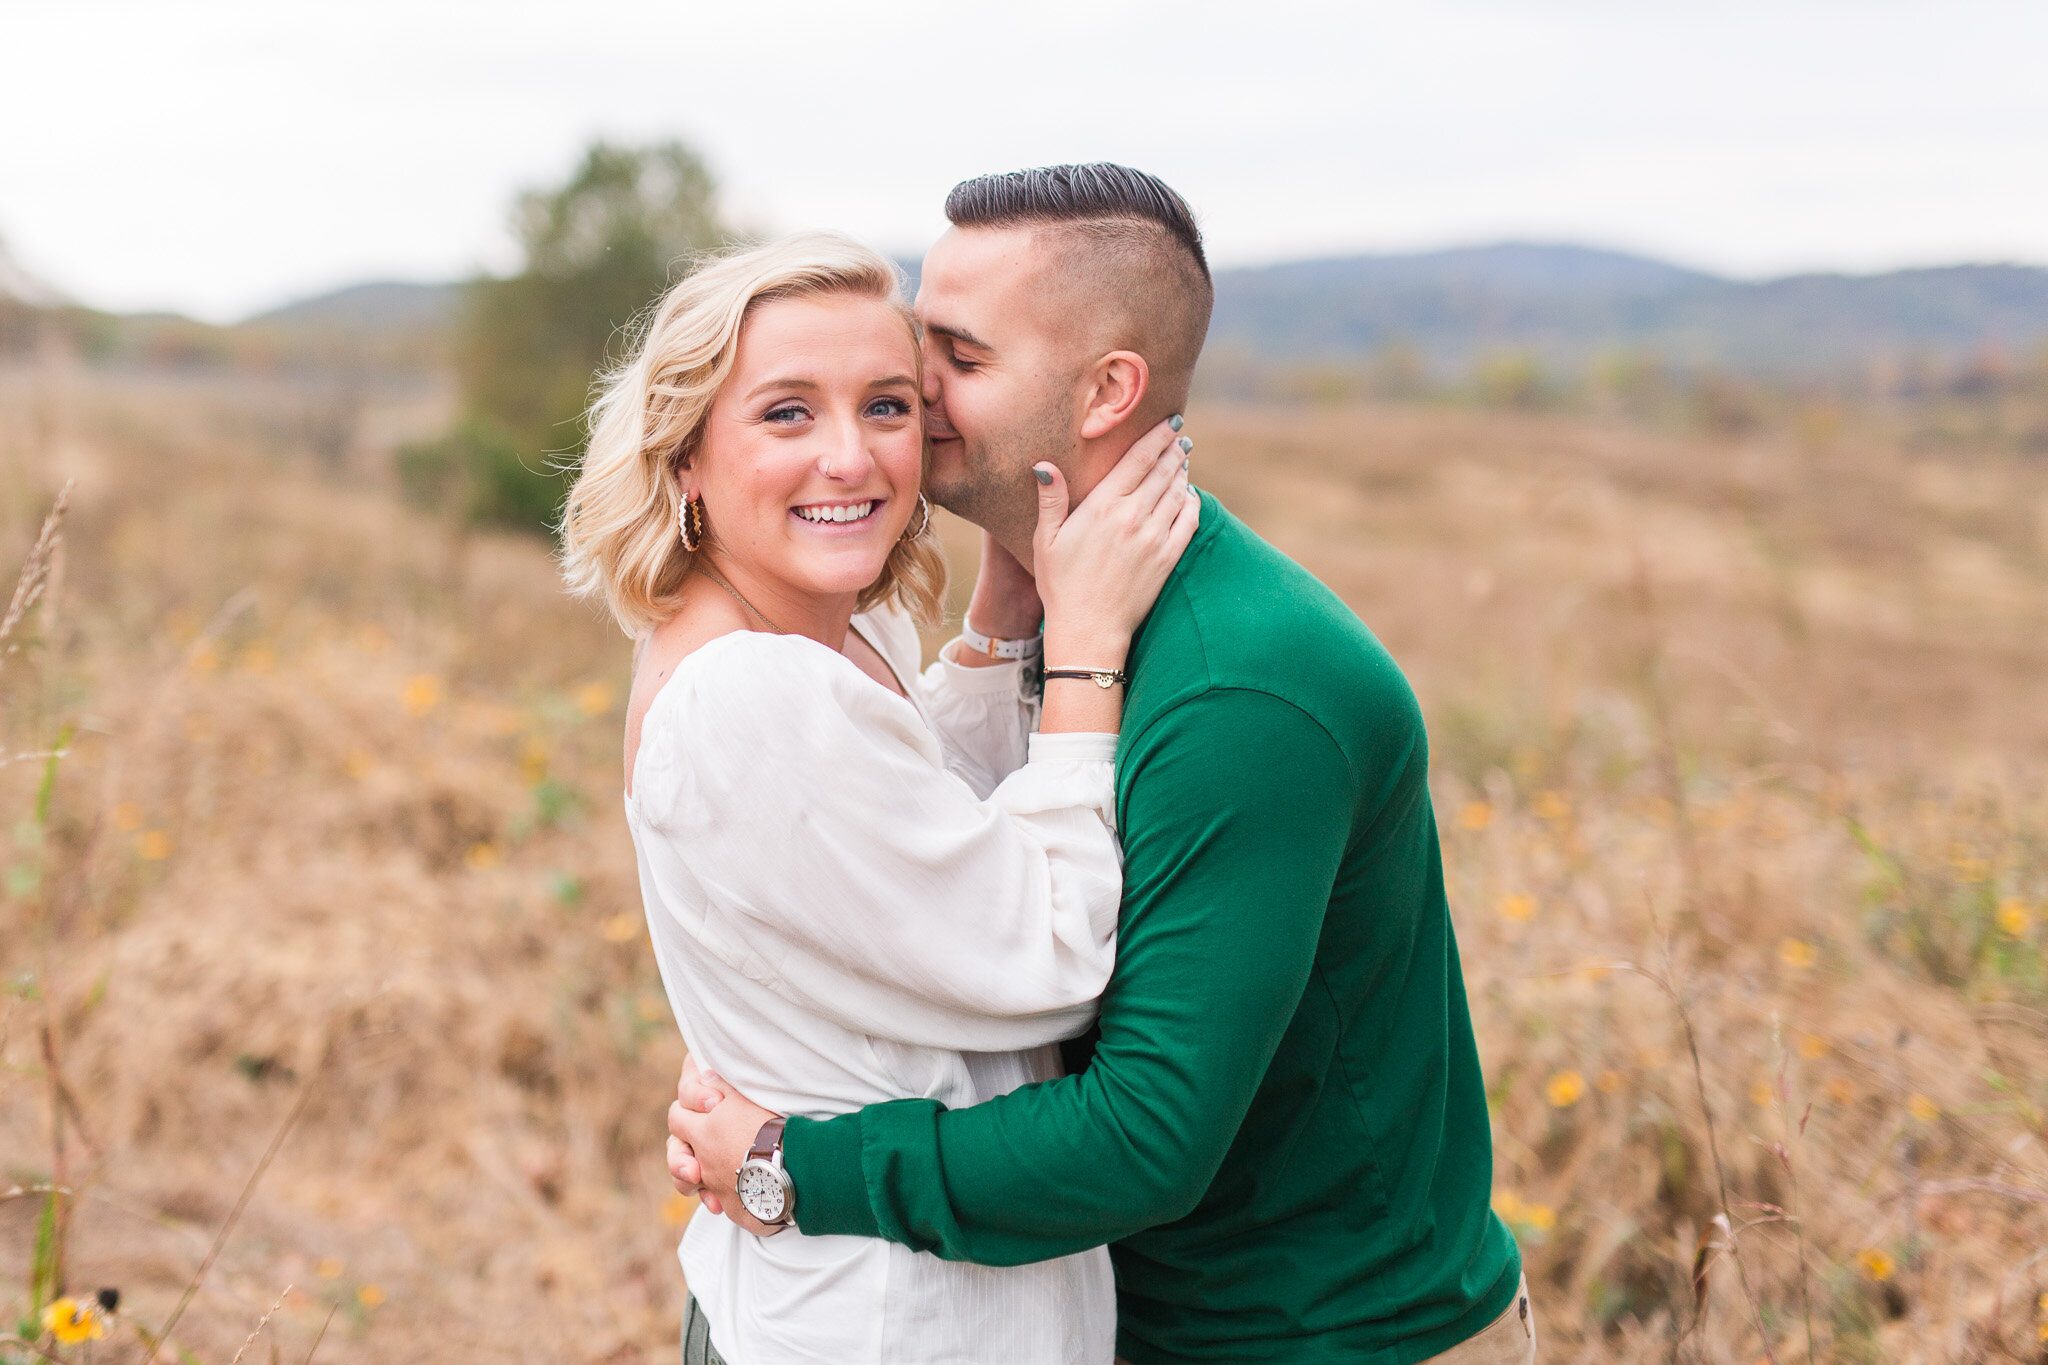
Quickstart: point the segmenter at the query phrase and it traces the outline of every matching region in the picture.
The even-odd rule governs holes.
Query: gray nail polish
[[[1185,457],[1182,462],[1181,468],[1185,473],[1189,468],[1190,462]]]
[[[1175,412],[1168,420],[1169,428],[1176,432],[1180,431],[1184,425],[1184,421],[1181,414]]]
[[[1044,486],[1049,486],[1052,481],[1052,475],[1050,470],[1035,467],[1032,472],[1037,481]]]
[[[1185,436],[1179,438],[1178,443],[1183,452],[1187,453],[1191,452],[1193,445],[1192,439]]]

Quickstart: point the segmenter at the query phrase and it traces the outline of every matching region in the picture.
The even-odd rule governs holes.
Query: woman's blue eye
[[[911,406],[906,400],[891,397],[878,399],[870,404],[867,411],[869,416],[907,416],[912,412]]]
[[[764,420],[772,422],[779,422],[799,420],[808,415],[802,407],[794,404],[786,404],[770,410],[764,416]]]

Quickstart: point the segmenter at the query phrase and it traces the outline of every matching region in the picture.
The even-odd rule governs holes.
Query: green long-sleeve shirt
[[[956,1111],[920,1099],[881,1104],[825,1121],[791,1120],[784,1145],[805,1232],[879,1236],[952,1259],[1016,1265],[1111,1242],[1119,1290],[1119,1352],[1137,1365],[1182,1361],[1419,1361],[1475,1334],[1508,1306],[1519,1278],[1519,1251],[1489,1207],[1491,1152],[1487,1108],[1445,896],[1419,707],[1397,666],[1339,598],[1204,495],[1201,528],[1134,642],[1118,765],[1117,808],[1126,857],[1118,956],[1091,1061],[1078,1073]]]

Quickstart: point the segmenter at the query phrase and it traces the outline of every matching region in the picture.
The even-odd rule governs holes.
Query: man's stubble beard
[[[1062,392],[1049,397],[1043,405],[1004,430],[962,440],[959,475],[944,486],[931,484],[931,498],[945,509],[990,532],[998,542],[1029,564],[1028,552],[1037,524],[1037,486],[1031,466],[1046,461],[1068,470],[1077,446]]]

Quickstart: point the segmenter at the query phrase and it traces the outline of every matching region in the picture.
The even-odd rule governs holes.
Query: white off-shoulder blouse
[[[889,664],[911,699],[887,690],[841,654],[802,636],[739,632],[714,639],[683,660],[646,712],[626,804],[651,935],[671,1005],[693,1057],[773,1111],[821,1118],[893,1098],[924,1097],[966,1106],[1059,1073],[1055,1042],[1085,1029],[1111,972],[1121,877],[1113,826],[1113,734],[1031,734],[1031,704],[1020,695],[1018,664],[971,669],[943,661],[918,674],[919,643],[908,617],[892,610],[858,615],[853,624]],[[803,1235],[800,1187],[794,1228],[761,1240],[700,1209],[679,1247],[686,1278],[711,1324],[713,1344],[734,1365],[983,1362],[993,1365],[1100,1365],[1113,1359],[1115,1312],[1112,1273],[1105,1249],[1017,1268],[962,1265],[876,1239]]]

